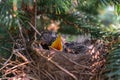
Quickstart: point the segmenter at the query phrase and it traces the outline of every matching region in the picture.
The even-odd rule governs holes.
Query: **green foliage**
[[[120,12],[120,4],[119,4],[115,6],[116,11],[119,16]]]
[[[77,9],[83,12],[87,13],[90,12],[88,13],[93,15],[94,13],[94,15],[98,14],[97,10],[99,5],[100,5],[100,1],[98,0],[78,0],[78,5]]]
[[[101,0],[103,3],[107,5],[108,4],[119,4],[120,2],[119,0]]]
[[[109,53],[107,58],[106,69],[104,73],[105,79],[106,80],[119,80],[120,78],[120,50],[119,46],[117,47]]]
[[[12,12],[13,14],[12,9],[12,1],[8,0],[9,1],[3,1],[0,3],[1,7],[0,5],[0,12],[1,10],[0,15],[1,15],[0,18],[0,23],[1,23],[7,26],[7,25],[11,25],[12,23]]]
[[[8,58],[11,53],[12,46],[12,42],[9,36],[9,34],[8,34],[6,29],[2,27],[0,27],[0,56],[5,57],[3,58]]]
[[[41,13],[54,14],[64,14],[69,11],[70,8],[72,4],[72,0],[38,0],[37,5],[38,3],[38,9]]]
[[[74,27],[70,25],[68,25],[62,24],[60,29],[59,32],[66,34],[76,35],[81,34],[81,32],[79,28]]]

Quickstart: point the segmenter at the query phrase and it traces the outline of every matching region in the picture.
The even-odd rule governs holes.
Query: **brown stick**
[[[29,22],[28,22],[30,26],[31,27],[32,27],[37,34],[41,36],[41,33]]]
[[[59,55],[61,55],[69,61],[81,67],[85,68],[90,69],[90,68],[84,65],[79,64],[76,62],[68,58],[62,54]]]
[[[18,54],[16,55],[20,55],[17,57],[21,57],[25,62],[29,62],[28,59],[19,52],[15,52]]]
[[[11,70],[24,65],[27,64],[28,64],[28,62],[24,62],[24,63],[19,64],[11,68],[6,71],[7,72],[11,71]]]
[[[46,70],[44,70],[45,73],[49,75],[52,79],[53,80],[55,80],[53,76]]]
[[[73,74],[69,72],[69,71],[62,67],[52,60],[48,60],[52,63],[53,63],[53,64],[64,72],[66,73],[76,80],[78,80],[76,76]]]
[[[76,76],[68,71],[68,70],[62,67],[54,61],[50,59],[49,58],[49,62],[50,62],[60,69],[61,70],[71,76],[74,80],[78,80]],[[42,57],[48,60],[48,57],[44,56],[43,54],[38,51],[38,49],[35,49],[36,53],[39,53],[41,57]]]
[[[9,64],[4,65],[0,68],[0,72],[2,70],[9,65],[13,64],[11,63],[7,63]]]
[[[10,61],[13,56],[13,52],[11,55],[4,64],[5,65]]]

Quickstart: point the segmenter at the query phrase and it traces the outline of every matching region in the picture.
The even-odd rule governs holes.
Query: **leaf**
[[[120,51],[119,47],[117,47],[112,51],[110,52],[107,58],[106,67],[104,74],[105,78],[107,78],[109,80],[119,80],[120,78]]]

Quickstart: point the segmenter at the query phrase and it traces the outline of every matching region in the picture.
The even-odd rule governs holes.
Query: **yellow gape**
[[[60,51],[64,50],[63,49],[62,42],[61,35],[59,34],[55,41],[54,41],[50,47],[51,47]]]

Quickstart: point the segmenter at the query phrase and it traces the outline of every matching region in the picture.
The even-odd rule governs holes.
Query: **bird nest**
[[[105,62],[105,58],[102,51],[100,51],[100,45],[98,50],[97,48],[96,50],[95,46],[92,50],[85,51],[87,52],[83,54],[73,54],[60,52],[55,50],[49,51],[37,49],[34,49],[35,52],[34,52],[33,56],[36,55],[36,58],[34,58],[35,63],[36,61],[35,66],[32,68],[34,68],[34,70],[30,69],[33,71],[31,72],[36,71],[35,73],[30,73],[33,74],[38,74],[33,76],[35,77],[39,80],[88,80],[92,79],[97,75],[99,74],[103,67]],[[37,68],[35,69],[34,67],[35,67]],[[29,67],[31,67],[30,65]],[[98,80],[97,78],[96,80]]]
[[[85,50],[85,51],[83,50],[84,53],[80,52],[81,53],[77,54],[66,53],[52,49],[50,50],[46,50],[38,48],[22,49],[24,48],[17,49],[13,49],[13,52],[8,60],[2,59],[2,60],[4,63],[0,69],[2,76],[2,78],[0,79],[16,80],[20,79],[25,80],[93,80],[100,80],[98,76],[101,72],[104,67],[105,59],[106,52],[104,44],[101,42],[97,41],[94,45],[92,43],[92,48]],[[11,58],[14,57],[14,59]]]

